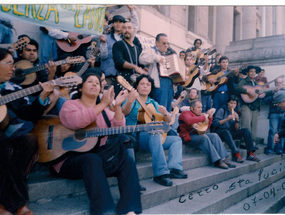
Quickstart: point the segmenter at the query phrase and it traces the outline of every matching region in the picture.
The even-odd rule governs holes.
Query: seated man
[[[282,108],[280,109],[285,110],[285,93],[284,91],[280,91],[276,93],[273,97],[273,103],[277,105],[277,107]],[[281,128],[274,136],[274,142],[275,144],[279,142],[280,140],[280,138],[284,138],[285,136],[285,120],[283,120]]]
[[[237,148],[233,139],[241,138],[244,137],[245,144],[247,149],[247,160],[259,162],[260,161],[253,153],[255,150],[252,139],[251,134],[248,128],[240,128],[239,120],[239,116],[234,110],[238,103],[238,99],[235,95],[231,95],[228,100],[227,106],[220,108],[217,112],[213,121],[214,132],[218,134],[222,140],[229,146],[232,152],[234,161],[240,163],[244,162],[241,157],[240,153]]]
[[[234,168],[237,166],[233,165],[226,159],[229,155],[221,140],[217,134],[213,133],[206,133],[202,135],[196,128],[198,123],[205,123],[206,129],[204,130],[209,129],[212,122],[215,109],[210,109],[207,113],[202,113],[202,103],[197,100],[193,100],[190,105],[190,111],[184,111],[180,114],[179,119],[179,134],[185,144],[196,147],[200,149],[209,156],[212,162],[215,166],[223,169]]]
[[[176,178],[183,179],[187,178],[187,174],[182,171],[182,142],[180,137],[172,135],[166,136],[164,144],[162,141],[162,135],[160,134],[155,135],[144,132],[139,132],[139,145],[141,149],[151,150],[150,151],[152,155],[152,164],[154,177],[153,179],[155,182],[164,186],[172,186],[172,181],[168,178]],[[158,114],[163,114],[162,118],[167,122],[171,122],[171,115],[167,111],[165,107],[160,105],[148,96],[154,91],[154,83],[153,79],[146,75],[140,75],[136,80],[134,87],[138,90],[134,90],[130,92],[127,100],[123,105],[122,110],[126,117],[126,125],[137,125],[139,110],[141,106],[137,99],[139,96],[143,103],[149,106],[152,105],[155,110]],[[168,163],[165,157],[164,150],[169,150],[169,158]]]

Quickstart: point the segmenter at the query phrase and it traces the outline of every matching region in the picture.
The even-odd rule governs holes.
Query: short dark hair
[[[137,78],[135,82],[133,87],[134,87],[136,90],[139,83],[143,78],[147,78],[147,79],[151,84],[151,91],[149,95],[151,97],[152,97],[154,89],[155,89],[154,81],[149,75],[143,74],[138,77]]]
[[[224,56],[223,56],[219,59],[219,63],[220,63],[224,60],[228,60],[229,61],[228,57]]]
[[[185,62],[188,56],[189,57],[192,59],[192,56],[190,55],[185,55],[184,60]]]
[[[186,52],[184,51],[180,51],[179,54],[182,53],[186,54]]]
[[[231,101],[236,101],[237,105],[239,104],[239,98],[235,95],[230,95],[228,98],[227,103],[229,103]]]
[[[12,55],[8,50],[4,48],[0,48],[0,61],[7,57],[9,55],[11,55],[12,57]]]
[[[164,33],[161,33],[157,35],[155,39],[157,40],[155,41],[159,41],[160,39],[160,37],[166,37],[168,36]]]

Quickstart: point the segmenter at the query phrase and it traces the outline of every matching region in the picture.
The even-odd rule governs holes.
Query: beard
[[[133,36],[131,34],[127,32],[127,33],[124,34],[124,38],[129,39]]]

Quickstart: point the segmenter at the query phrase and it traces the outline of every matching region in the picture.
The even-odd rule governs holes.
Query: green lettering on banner
[[[80,12],[80,7],[83,7],[83,5],[77,5],[76,9],[77,7],[76,11],[75,18],[75,28],[82,28],[82,24],[81,26],[78,21],[78,16]]]
[[[103,21],[102,16],[105,16],[105,8],[97,8],[96,11],[94,18],[95,18],[95,27],[94,25],[95,29],[93,30],[101,32],[103,29]],[[97,22],[100,21],[101,21],[101,23]]]
[[[37,19],[41,21],[44,21],[44,18],[40,16],[40,14],[42,10],[44,5],[40,5],[39,9],[37,13]]]
[[[13,5],[13,13],[18,16],[24,16],[24,13],[19,12],[18,9],[18,5]]]
[[[84,28],[86,23],[86,19],[88,19],[88,28],[89,30],[91,25],[92,27],[93,23],[92,17],[90,17],[90,6],[87,6],[87,7],[84,13],[83,18],[83,23],[82,27]]]
[[[11,5],[7,5],[7,7],[4,7],[6,6],[2,4],[1,10],[4,12],[9,12],[11,9]]]
[[[28,18],[29,16],[29,10],[30,6],[31,6],[32,13],[33,19],[36,19],[36,12],[35,5],[30,5],[26,5],[25,16],[26,17]]]
[[[48,5],[48,9],[45,19],[48,20],[49,20],[51,12],[54,12],[55,18],[55,23],[59,23],[59,14],[57,8],[57,6],[55,5]]]

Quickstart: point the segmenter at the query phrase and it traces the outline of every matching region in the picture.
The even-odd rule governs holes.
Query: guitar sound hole
[[[259,94],[259,90],[256,90],[255,93],[258,94]]]
[[[75,138],[78,140],[83,140],[85,138],[85,134],[86,132],[82,129],[75,131]]]
[[[83,39],[83,35],[78,35],[78,39]]]

